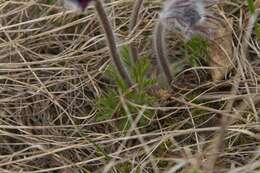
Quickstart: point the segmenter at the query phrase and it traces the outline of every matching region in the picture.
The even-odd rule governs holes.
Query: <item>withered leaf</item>
[[[232,35],[232,30],[230,26],[233,23],[230,21],[226,21],[224,22],[219,22],[209,23],[209,26],[215,29],[215,30],[211,36],[209,51],[210,56],[209,65],[214,68],[211,70],[211,74],[213,81],[217,81],[223,79],[233,67],[233,56]]]

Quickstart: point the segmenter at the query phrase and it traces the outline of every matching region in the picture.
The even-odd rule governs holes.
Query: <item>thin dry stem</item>
[[[111,57],[119,73],[122,78],[126,83],[129,87],[133,86],[133,83],[125,67],[124,66],[119,54],[116,44],[115,37],[112,28],[110,24],[104,8],[103,5],[102,1],[98,0],[96,0],[95,5],[96,10],[102,26],[106,36],[107,44],[109,48]]]
[[[133,31],[135,28],[137,24],[138,19],[140,14],[141,6],[142,8],[143,2],[145,0],[135,0],[134,6],[131,14],[129,26],[129,33]],[[130,46],[130,53],[132,58],[135,62],[138,61],[138,56],[139,56],[138,52],[138,48],[136,47],[135,43],[131,43]]]
[[[166,53],[164,33],[165,32],[163,24],[160,22],[158,22],[155,28],[153,42],[155,50],[157,60],[161,67],[161,71],[162,70],[169,85],[170,87],[171,85],[173,80],[173,76],[170,69],[168,60],[167,59],[167,53]]]

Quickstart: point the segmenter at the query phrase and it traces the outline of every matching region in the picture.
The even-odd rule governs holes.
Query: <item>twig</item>
[[[155,50],[157,60],[160,65],[163,72],[169,85],[171,86],[172,80],[173,82],[173,77],[170,70],[169,63],[166,57],[166,53],[164,37],[164,32],[165,32],[163,24],[160,22],[158,22],[155,28],[154,34],[154,38],[153,42]]]
[[[129,87],[133,86],[133,83],[129,75],[120,58],[119,53],[116,46],[115,37],[110,24],[104,8],[102,1],[98,0],[96,0],[95,3],[95,8],[101,24],[105,33],[106,38],[108,47],[109,47],[111,57],[119,73],[119,74]]]
[[[130,19],[129,29],[129,33],[133,31],[137,24],[137,22],[140,12],[144,0],[136,0],[134,5]],[[131,56],[135,63],[136,62],[138,61],[138,50],[135,44],[136,43],[132,43],[128,46],[130,46],[130,52]]]

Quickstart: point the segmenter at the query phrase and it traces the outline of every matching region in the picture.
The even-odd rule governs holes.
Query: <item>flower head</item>
[[[76,10],[78,9],[85,10],[86,8],[92,0],[65,0],[64,3],[65,3],[65,7]]]
[[[160,18],[161,22],[169,29],[173,29],[173,30],[181,33],[184,37],[188,39],[197,34],[210,35],[211,32],[211,28],[208,28],[205,24],[206,21],[211,18],[212,19],[211,15],[208,9],[210,7],[218,2],[217,0],[167,0],[161,13]]]

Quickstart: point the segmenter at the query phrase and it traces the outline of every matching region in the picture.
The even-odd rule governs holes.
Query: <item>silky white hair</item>
[[[63,3],[65,8],[68,9],[75,11],[80,10],[81,9],[78,3],[72,0],[63,0],[64,2]]]
[[[219,1],[217,0],[167,0],[164,5],[164,7],[161,13],[160,14],[160,21],[167,29],[176,31],[181,33],[184,37],[188,39],[192,37],[194,35],[199,33],[203,34],[207,34],[211,30],[209,28],[205,28],[204,24],[206,20],[207,16],[207,8],[217,3]]]
[[[82,10],[83,10],[78,1],[74,0],[61,0],[63,4],[63,6],[67,9],[75,11]],[[94,2],[91,1],[87,3],[89,4],[87,5],[90,5]]]

